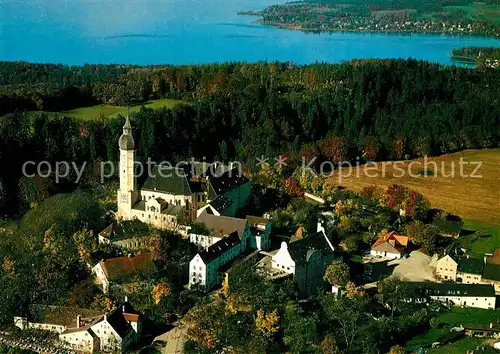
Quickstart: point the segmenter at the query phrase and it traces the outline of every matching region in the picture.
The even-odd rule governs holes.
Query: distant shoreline
[[[338,33],[364,33],[368,34],[371,33],[378,34],[376,33],[385,34],[406,34],[410,35],[415,34],[442,35],[446,36],[477,37],[498,40],[500,44],[500,37],[490,36],[477,33],[450,32],[434,31],[417,31],[413,30],[409,31],[405,31],[398,29],[389,29],[379,30],[369,29],[365,30],[344,28],[332,29],[321,31],[311,29],[289,24],[285,24],[277,22],[273,22],[261,20],[257,20],[249,23],[273,27],[275,28],[287,30],[300,31],[307,33],[319,34]],[[254,14],[250,15],[242,13],[238,13],[239,15],[246,16],[259,16]]]

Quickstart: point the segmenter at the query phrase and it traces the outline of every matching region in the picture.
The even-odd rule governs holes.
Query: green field
[[[126,115],[128,109],[131,112],[137,112],[143,107],[154,109],[167,108],[171,108],[179,104],[188,104],[185,102],[180,100],[166,99],[150,100],[147,103],[128,107],[122,106],[98,105],[94,106],[77,108],[72,110],[59,112],[43,112],[52,116],[59,115],[88,120],[89,119],[95,119],[99,117],[109,118],[119,115],[117,114]],[[40,111],[32,111],[31,114],[40,114]]]
[[[486,253],[493,253],[496,249],[500,249],[500,225],[493,225],[472,220],[465,219],[463,229],[464,230],[463,234],[458,241],[464,248],[468,249],[471,255],[481,257]],[[470,234],[471,230],[475,233]]]
[[[476,2],[465,6],[447,6],[442,9],[447,12],[451,12],[462,11],[466,13],[468,18],[472,20],[477,20],[483,17],[495,23],[500,23],[500,5],[487,5],[483,3]]]
[[[466,337],[454,342],[432,350],[430,347],[434,342],[439,341],[440,337],[448,333],[452,327],[460,326],[460,324],[486,324],[500,320],[500,310],[487,310],[471,308],[464,308],[454,307],[448,312],[442,313],[438,318],[439,325],[435,328],[432,328],[426,332],[413,338],[406,344],[406,348],[410,350],[415,350],[421,347],[426,348],[426,353],[458,353],[462,354],[469,350],[476,350],[476,347],[488,346],[487,340],[480,338],[474,338]]]

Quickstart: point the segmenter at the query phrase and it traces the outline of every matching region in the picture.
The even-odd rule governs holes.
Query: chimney
[[[317,223],[317,232],[322,232],[326,234],[325,229],[323,225],[322,221],[319,220]]]
[[[104,317],[104,321],[107,321],[107,315],[105,312]]]
[[[80,328],[81,324],[81,316],[79,315],[77,315],[76,322],[76,327],[79,328]]]

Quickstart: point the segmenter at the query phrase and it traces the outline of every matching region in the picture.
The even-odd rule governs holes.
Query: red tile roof
[[[149,254],[139,254],[139,255],[128,257],[118,257],[100,261],[100,264],[108,280],[117,280],[137,274],[143,274],[150,275],[156,272],[156,268]]]
[[[372,246],[372,249],[386,242],[387,242],[392,246],[396,248],[404,247],[402,248],[404,248],[408,246],[408,242],[409,240],[407,236],[398,235],[393,232],[389,232],[380,236],[375,242]]]

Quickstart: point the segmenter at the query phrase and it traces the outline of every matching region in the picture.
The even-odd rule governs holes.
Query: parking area
[[[394,267],[393,275],[397,276],[405,280],[412,282],[432,281],[435,282],[437,281],[434,274],[436,265],[437,259],[436,257],[431,257],[419,251],[413,251],[410,255],[410,257],[400,260],[395,268]]]

